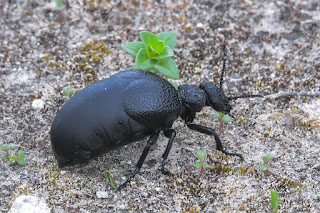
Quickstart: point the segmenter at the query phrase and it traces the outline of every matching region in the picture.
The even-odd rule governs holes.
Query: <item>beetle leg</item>
[[[135,169],[131,174],[127,180],[121,185],[119,186],[117,190],[119,191],[124,188],[125,188],[128,183],[134,178],[136,174],[138,174],[146,158],[151,146],[158,140],[160,131],[158,131],[153,134],[152,134],[148,140],[146,145],[140,157]]]
[[[164,135],[168,138],[169,138],[169,140],[166,148],[165,151],[162,156],[163,160],[162,161],[161,169],[162,173],[166,175],[170,175],[170,173],[165,167],[165,166],[167,162],[166,162],[170,151],[172,147],[173,142],[176,135],[176,131],[173,129],[168,129],[164,131]]]
[[[242,161],[243,159],[243,158],[241,154],[237,153],[233,153],[227,152],[227,151],[223,149],[221,140],[217,134],[214,129],[204,126],[196,124],[192,124],[191,122],[186,122],[187,126],[191,129],[199,132],[202,133],[209,135],[213,135],[215,138],[217,150],[218,150],[226,154],[226,155],[230,155],[237,156],[241,158]]]

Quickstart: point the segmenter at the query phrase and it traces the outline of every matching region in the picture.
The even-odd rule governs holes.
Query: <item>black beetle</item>
[[[219,112],[229,114],[232,107],[228,102],[233,99],[251,97],[262,97],[258,95],[244,95],[233,97],[227,97],[222,88],[225,60],[224,60],[219,87],[210,82],[202,82],[200,86],[185,84],[179,86],[177,91],[172,84],[158,75],[142,70],[130,70],[118,73],[108,78],[95,83],[89,86],[76,94],[63,106],[54,119],[51,129],[51,143],[55,157],[58,162],[59,167],[87,162],[95,156],[144,138],[150,136],[137,164],[135,169],[130,176],[118,189],[123,189],[139,171],[146,157],[151,146],[157,141],[160,131],[163,131],[165,136],[169,138],[168,144],[162,156],[161,172],[165,174],[170,174],[165,168],[166,161],[176,134],[172,126],[173,122],[180,116],[190,129],[206,134],[214,136],[218,150],[228,155],[235,155],[242,158],[241,154],[228,152],[223,149],[221,141],[214,129],[193,123],[196,113],[201,111],[203,107],[208,106]]]

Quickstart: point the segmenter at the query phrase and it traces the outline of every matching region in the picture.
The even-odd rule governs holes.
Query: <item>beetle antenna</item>
[[[260,97],[264,97],[261,95],[247,95],[246,94],[237,96],[228,97],[228,100],[233,100],[241,98],[247,98]]]
[[[227,58],[225,57],[223,60],[223,66],[221,71],[220,80],[220,88],[222,88],[224,74],[225,66]]]

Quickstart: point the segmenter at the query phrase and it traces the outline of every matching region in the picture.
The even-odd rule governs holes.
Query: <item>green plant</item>
[[[174,56],[173,48],[174,48],[176,41],[176,33],[172,32],[163,32],[156,34],[146,31],[142,31],[140,34],[141,42],[130,42],[122,45],[122,48],[130,54],[136,57],[135,62],[136,66],[133,68],[136,68],[150,71],[154,73],[158,73],[159,72],[168,77],[174,79],[179,79],[179,72],[176,65],[175,61],[170,57]]]
[[[18,145],[11,143],[10,144],[4,145],[5,144],[0,144],[0,150],[4,152],[0,155],[0,159],[5,158],[12,164],[13,164],[17,163],[21,165],[25,165],[25,159],[24,161],[25,154],[23,150],[19,150],[16,154],[17,155],[10,155],[10,150],[15,148],[19,147]]]
[[[105,175],[106,181],[107,182],[109,182],[114,189],[117,190],[116,182],[115,181],[112,177],[113,174],[122,172],[122,170],[116,170],[111,172],[107,171],[107,172],[102,174],[104,177]]]
[[[278,194],[277,190],[271,190],[271,199],[270,201],[274,212],[277,213],[279,206],[279,201]]]
[[[206,152],[202,150],[198,150],[200,151],[197,151],[197,156],[199,160],[199,162],[195,163],[194,167],[195,166],[198,170],[199,168],[200,173],[197,178],[198,179],[202,178],[201,177],[204,173],[205,169],[212,169],[213,167],[211,165],[205,164],[206,156]]]
[[[260,164],[260,170],[267,174],[270,173],[268,174],[276,175],[271,169],[270,171],[269,164],[269,163],[273,157],[270,153],[269,155],[265,156],[262,157],[262,159],[264,162],[264,164]]]
[[[78,92],[80,91],[78,90],[73,89],[70,87],[66,87],[64,90],[64,94],[66,97],[65,96],[65,101],[66,103],[69,99],[70,100],[71,97]]]
[[[199,67],[195,67],[194,69],[194,73],[199,74],[203,73],[202,72],[202,69]]]
[[[211,119],[212,120],[218,119],[218,120],[220,124],[220,126],[223,126],[223,123],[230,122],[232,119],[232,117],[228,115],[226,115],[222,112],[219,112],[219,114],[212,114]]]
[[[66,8],[64,4],[63,5],[63,0],[57,0],[55,1],[56,3],[56,8],[54,8],[55,10],[60,11],[64,10]]]

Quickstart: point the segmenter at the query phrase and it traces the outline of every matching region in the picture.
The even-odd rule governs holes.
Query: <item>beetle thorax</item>
[[[182,84],[183,85],[179,85],[178,91],[179,95],[179,97],[182,101],[182,104],[188,109],[193,112],[200,112],[202,109],[206,104],[206,96],[203,90],[201,89],[196,85]]]

